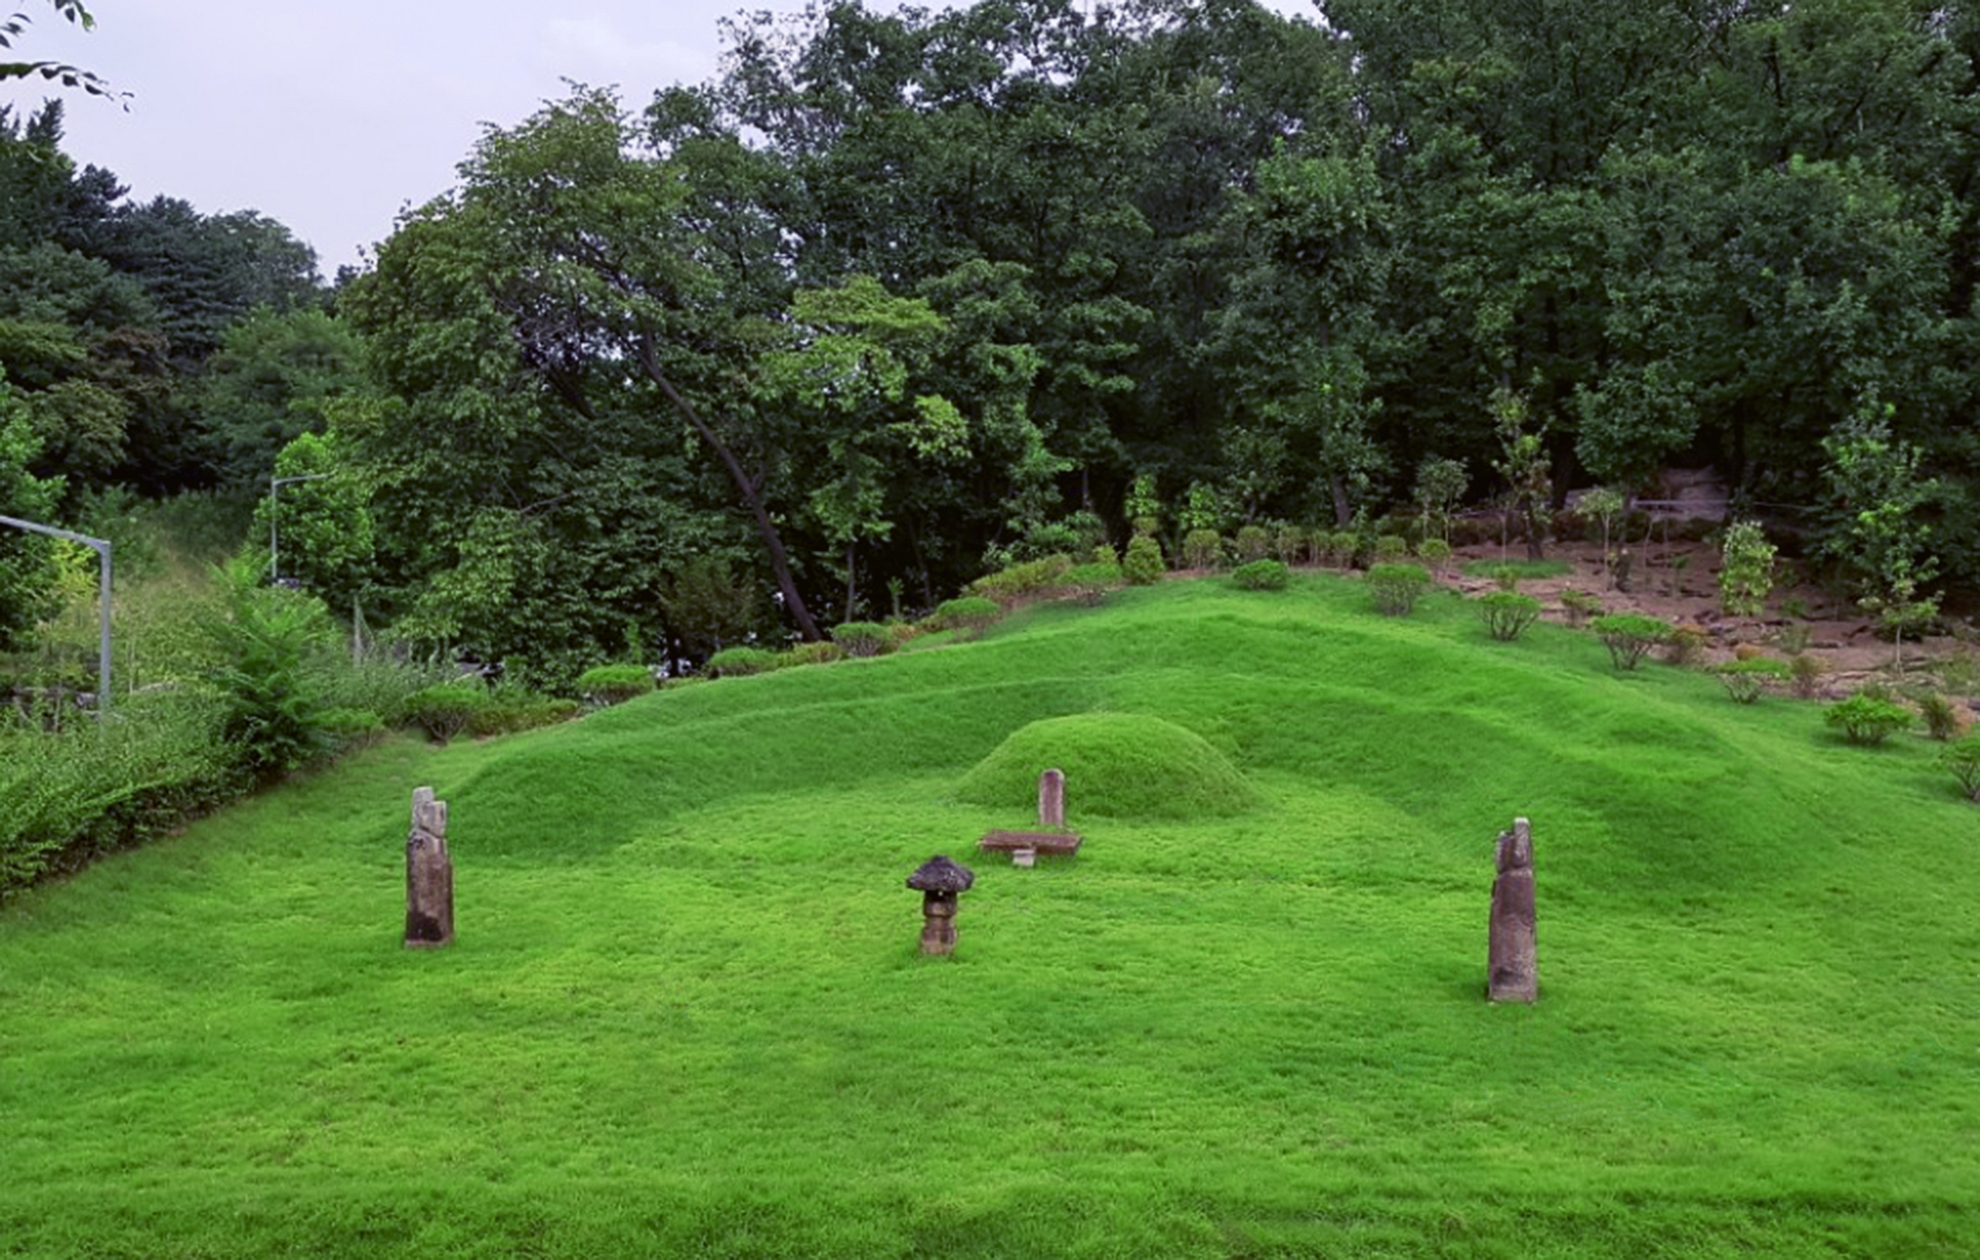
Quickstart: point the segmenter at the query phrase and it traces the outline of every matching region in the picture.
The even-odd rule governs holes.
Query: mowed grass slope
[[[397,742],[0,908],[0,1251],[43,1256],[580,1256],[1963,1255],[1980,1248],[1980,819],[1915,739],[1868,751],[1832,740],[1813,705],[1730,705],[1712,679],[1659,666],[1615,676],[1594,640],[1545,626],[1498,645],[1454,597],[1434,598],[1406,622],[1374,616],[1356,582],[1311,577],[1276,595],[1198,581],[1122,593],[1103,609],[1037,608],[969,645],[669,691],[552,731],[438,750]],[[1031,824],[1028,809],[961,803],[962,780],[1013,733],[1044,719],[1103,713],[1155,716],[1192,732],[1245,774],[1256,803],[1236,815],[1174,819],[1159,808],[1082,815],[1078,779],[1067,790],[1082,855],[1026,872],[972,851],[982,830]],[[1493,837],[1518,812],[1534,820],[1542,1001],[1526,1009],[1482,1001]],[[460,940],[445,952],[399,948],[408,793],[425,782],[451,803]],[[901,881],[935,851],[975,867],[953,959],[918,956],[919,900]]]

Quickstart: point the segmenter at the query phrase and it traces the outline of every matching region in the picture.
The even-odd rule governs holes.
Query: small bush
[[[1492,639],[1503,642],[1513,641],[1539,617],[1541,607],[1539,599],[1510,591],[1492,591],[1480,596],[1475,602]]]
[[[356,708],[327,708],[317,714],[317,725],[343,749],[361,748],[376,742],[384,736],[387,728],[380,715],[369,710]]]
[[[615,664],[595,667],[584,672],[576,681],[576,690],[588,700],[601,706],[615,705],[655,690],[655,681],[646,667],[634,664]]]
[[[1560,598],[1565,616],[1570,626],[1578,628],[1591,619],[1602,616],[1606,610],[1599,596],[1570,588],[1561,591]]]
[[[520,688],[501,688],[490,695],[484,706],[474,713],[467,726],[468,733],[476,737],[489,737],[520,732],[570,720],[582,714],[585,709],[578,701],[547,696]]]
[[[929,618],[929,627],[934,630],[957,630],[977,634],[996,622],[1003,615],[1003,610],[995,600],[979,596],[965,596],[943,602]]]
[[[1329,549],[1336,566],[1344,569],[1352,567],[1356,562],[1360,552],[1361,541],[1359,535],[1351,530],[1340,530],[1329,535]]]
[[[1915,697],[1920,715],[1925,721],[1930,738],[1942,742],[1955,740],[1963,735],[1968,724],[1958,706],[1940,692],[1922,692]]]
[[[1468,562],[1462,566],[1462,572],[1469,577],[1488,577],[1504,582],[1500,571],[1510,569],[1518,579],[1542,579],[1566,575],[1572,571],[1573,565],[1566,560],[1554,559],[1531,560],[1525,559],[1488,559]]]
[[[1130,540],[1122,565],[1123,576],[1128,585],[1143,586],[1153,584],[1160,580],[1165,570],[1165,566],[1159,543],[1152,536],[1141,534]]]
[[[1616,670],[1634,670],[1652,649],[1669,638],[1672,628],[1669,624],[1653,617],[1634,614],[1620,614],[1600,617],[1592,622],[1593,629],[1609,652]]]
[[[1914,715],[1901,705],[1860,692],[1830,707],[1825,714],[1826,724],[1842,729],[1848,741],[1854,744],[1871,746],[1883,744],[1889,736],[1909,728],[1914,722]]]
[[[1067,572],[1061,580],[1062,587],[1073,600],[1083,605],[1091,606],[1099,604],[1108,592],[1118,588],[1125,582],[1120,565],[1090,564],[1075,567]]]
[[[1804,652],[1795,655],[1788,660],[1794,694],[1804,699],[1811,699],[1817,694],[1820,676],[1825,672],[1825,667],[1820,659]]]
[[[1776,548],[1767,542],[1758,521],[1740,520],[1727,527],[1722,544],[1722,559],[1719,580],[1722,608],[1727,614],[1749,617],[1758,616],[1773,585]]]
[[[1722,684],[1735,702],[1742,704],[1753,704],[1763,694],[1768,680],[1785,680],[1791,672],[1787,662],[1765,657],[1753,657],[1736,660],[1720,666],[1716,672]]]
[[[871,658],[879,655],[890,646],[889,628],[883,624],[871,622],[847,622],[834,627],[831,632],[832,641],[843,649],[849,658]]]
[[[892,620],[885,624],[886,643],[882,650],[883,654],[899,650],[906,644],[924,633],[924,628],[914,622],[903,620]]]
[[[1957,780],[1965,796],[1976,803],[1980,803],[1980,738],[1967,738],[1952,744],[1941,755],[1940,762]]]
[[[708,658],[705,668],[709,676],[717,678],[750,676],[770,672],[782,666],[784,662],[776,652],[752,646],[735,646],[718,651]]]
[[[1697,664],[1702,658],[1709,639],[1707,632],[1700,626],[1687,622],[1672,627],[1665,641],[1666,658],[1671,664],[1686,667]]]
[[[1262,526],[1246,525],[1238,531],[1235,542],[1237,558],[1240,563],[1249,563],[1265,558],[1271,553],[1273,545],[1273,534]]]
[[[408,698],[404,707],[409,721],[420,728],[433,742],[445,744],[466,728],[477,712],[488,703],[488,691],[479,681],[469,680],[429,687]]]
[[[1072,557],[1062,554],[1055,554],[1044,558],[1014,565],[976,580],[970,587],[971,593],[992,599],[1006,609],[1027,598],[1039,596],[1055,590],[1058,581],[1073,565]]]
[[[1188,532],[1183,539],[1183,560],[1185,568],[1196,569],[1208,569],[1216,567],[1221,561],[1223,540],[1214,529],[1196,529]]]
[[[1734,646],[1733,653],[1736,660],[1744,661],[1765,657],[1765,649],[1758,644],[1746,643],[1739,643]]]
[[[1277,591],[1286,589],[1289,579],[1288,566],[1282,561],[1271,559],[1258,559],[1239,567],[1233,571],[1232,578],[1240,588],[1258,591]]]
[[[1490,576],[1499,590],[1505,592],[1516,592],[1522,576],[1521,569],[1509,564],[1503,564],[1494,567],[1490,572]]]
[[[1277,558],[1289,566],[1305,563],[1309,556],[1309,532],[1302,527],[1291,525],[1280,525],[1275,532],[1275,549]]]
[[[1416,551],[1420,560],[1430,568],[1433,573],[1441,572],[1451,559],[1452,551],[1450,544],[1441,538],[1432,537],[1422,540],[1418,545]]]
[[[1411,564],[1376,564],[1369,569],[1367,579],[1375,607],[1385,615],[1398,616],[1408,615],[1429,583],[1428,574],[1419,566]]]
[[[804,666],[830,663],[845,659],[846,652],[838,644],[828,641],[816,641],[796,644],[785,654],[784,665],[793,666]],[[997,607],[993,601],[985,601],[993,610]]]

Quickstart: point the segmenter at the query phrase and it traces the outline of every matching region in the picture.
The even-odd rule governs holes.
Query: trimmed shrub
[[[781,667],[785,662],[778,654],[766,649],[750,646],[734,646],[714,653],[706,662],[705,669],[709,676],[717,678],[750,676],[770,672]]]
[[[472,716],[467,727],[468,733],[477,737],[487,737],[520,732],[573,719],[584,713],[584,706],[573,700],[547,696],[521,689],[498,689],[483,707]]]
[[[1329,550],[1333,563],[1338,567],[1345,569],[1354,566],[1359,554],[1361,545],[1360,535],[1351,530],[1340,530],[1329,534]]]
[[[1072,557],[1062,554],[1055,554],[1044,558],[1015,565],[978,579],[969,586],[971,593],[992,599],[1007,609],[1026,598],[1038,596],[1054,591],[1059,580],[1073,565]]]
[[[1825,714],[1827,725],[1842,729],[1849,743],[1872,746],[1883,744],[1892,734],[1908,729],[1915,721],[1914,715],[1901,705],[1861,692],[1830,707]]]
[[[1493,567],[1490,571],[1490,576],[1499,590],[1507,592],[1516,592],[1523,573],[1516,565],[1502,564]]]
[[[1441,538],[1432,537],[1422,540],[1418,545],[1416,551],[1419,559],[1435,573],[1441,572],[1449,562],[1453,553],[1450,544]]]
[[[426,733],[433,742],[444,744],[465,729],[473,718],[490,701],[487,689],[476,679],[429,687],[408,698],[405,708],[408,719]]]
[[[1151,536],[1141,533],[1129,542],[1122,565],[1123,578],[1130,585],[1143,586],[1158,582],[1166,570],[1159,542]]]
[[[653,691],[655,687],[655,680],[645,666],[633,664],[616,664],[595,667],[584,672],[576,681],[576,690],[589,701],[601,706],[615,705]]]
[[[1591,625],[1607,649],[1616,670],[1634,670],[1652,649],[1670,637],[1672,628],[1669,624],[1656,618],[1635,614],[1618,614],[1596,618]]]
[[[1474,601],[1492,638],[1503,643],[1513,641],[1540,616],[1541,604],[1537,598],[1509,591],[1492,591],[1484,594]]]
[[[1419,566],[1411,564],[1375,564],[1368,570],[1367,580],[1372,597],[1378,611],[1391,616],[1403,616],[1409,614],[1429,583],[1428,574]]]
[[[376,742],[386,734],[387,728],[379,714],[366,709],[340,708],[323,709],[317,716],[317,726],[343,749],[361,748]]]
[[[1210,569],[1218,566],[1222,557],[1223,539],[1214,529],[1194,529],[1185,534],[1182,547],[1184,567],[1192,569]]]
[[[1796,695],[1805,699],[1813,698],[1817,694],[1820,676],[1826,671],[1823,661],[1803,651],[1790,658],[1789,663],[1793,689]]]
[[[1289,579],[1289,568],[1283,561],[1272,559],[1258,559],[1237,568],[1232,573],[1233,580],[1242,589],[1261,591],[1277,591],[1286,589]]]
[[[1968,724],[1958,706],[1942,693],[1927,691],[1914,696],[1920,715],[1926,723],[1929,737],[1940,742],[1952,741],[1963,735]]]
[[[1788,662],[1766,657],[1751,657],[1733,660],[1718,667],[1716,673],[1731,699],[1740,704],[1751,704],[1757,701],[1764,692],[1768,681],[1785,681],[1791,673]]]
[[[1578,628],[1592,618],[1603,616],[1606,609],[1598,596],[1571,588],[1560,591],[1560,598],[1564,614],[1570,626]]]
[[[1264,527],[1256,525],[1248,525],[1241,528],[1236,535],[1235,546],[1238,562],[1247,563],[1266,558],[1273,549],[1273,533]]]
[[[1686,622],[1672,627],[1665,642],[1666,658],[1672,665],[1692,666],[1702,659],[1709,636],[1703,628],[1693,623]]]
[[[1003,614],[1003,609],[993,600],[979,596],[965,596],[942,602],[928,620],[930,628],[936,630],[957,630],[977,634],[996,622]]]
[[[846,652],[838,644],[828,641],[815,641],[795,644],[785,655],[784,666],[803,666],[830,663],[845,659]],[[993,601],[983,600],[993,611],[997,607]]]
[[[925,632],[923,628],[914,622],[903,620],[893,620],[885,623],[886,643],[882,650],[883,654],[895,651]]]
[[[1379,563],[1399,563],[1407,560],[1409,556],[1409,546],[1406,538],[1393,534],[1383,534],[1376,539],[1373,550],[1374,560]]]
[[[1275,534],[1276,557],[1289,566],[1305,563],[1309,555],[1309,532],[1302,527],[1291,525],[1280,525]]]
[[[1098,605],[1109,591],[1117,589],[1125,583],[1120,565],[1096,564],[1076,566],[1061,578],[1061,586],[1075,602],[1088,606]]]
[[[1952,744],[1941,755],[1940,762],[1957,780],[1965,797],[1980,804],[1980,738],[1966,738]]]
[[[850,658],[870,658],[880,655],[891,646],[889,628],[883,624],[871,622],[847,622],[834,627],[830,632],[832,641],[842,648]]]

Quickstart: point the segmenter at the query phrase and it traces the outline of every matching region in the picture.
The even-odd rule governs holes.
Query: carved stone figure
[[[1488,996],[1491,1001],[1534,1002],[1537,998],[1534,879],[1530,822],[1525,818],[1515,818],[1512,830],[1499,835],[1496,848],[1497,875],[1493,886],[1490,927]]]
[[[446,841],[447,804],[437,799],[432,788],[424,785],[412,793],[412,825],[406,848],[406,876],[407,906],[404,945],[409,948],[437,948],[452,943],[454,934],[453,873]]]

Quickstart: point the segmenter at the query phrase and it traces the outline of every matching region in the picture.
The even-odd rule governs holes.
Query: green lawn
[[[1711,677],[1658,665],[1617,676],[1594,639],[1543,625],[1500,645],[1453,596],[1429,598],[1407,621],[1374,616],[1355,581],[1306,576],[1276,595],[1205,581],[1122,592],[1099,610],[1041,607],[955,647],[668,691],[557,729],[441,750],[398,741],[0,907],[0,1253],[40,1256],[1631,1256],[1972,1254],[1980,1227],[1980,820],[1917,738],[1859,750],[1823,730],[1818,707],[1778,699],[1737,707]],[[1166,718],[1239,767],[1257,802],[1241,813],[1177,818],[1163,773],[1092,814],[1069,779],[1069,820],[1087,836],[1078,859],[1022,871],[972,848],[982,830],[1030,824],[1027,807],[959,803],[962,779],[1014,732],[1038,719],[1105,712]],[[1541,1002],[1495,1009],[1482,1000],[1493,838],[1519,812],[1535,824]],[[429,782],[451,803],[460,939],[447,951],[402,950],[403,844],[410,789]],[[918,956],[919,904],[903,879],[935,851],[973,865],[953,959]]]

